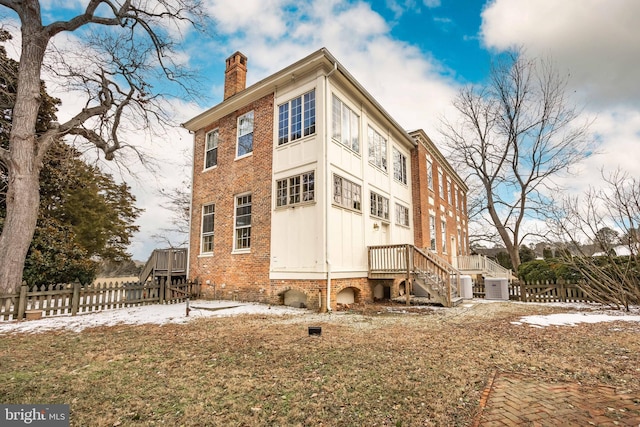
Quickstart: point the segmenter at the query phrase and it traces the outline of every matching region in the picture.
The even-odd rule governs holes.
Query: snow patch
[[[159,324],[176,323],[183,324],[195,319],[205,317],[221,317],[234,316],[242,314],[299,315],[309,313],[308,310],[284,306],[271,306],[263,304],[222,301],[197,300],[190,302],[190,309],[189,316],[186,316],[186,303],[159,305],[149,305],[86,313],[74,316],[67,315],[46,317],[39,320],[25,321],[0,322],[0,334],[15,333],[39,333],[54,330],[67,330],[79,332],[87,328],[102,326],[112,326],[120,324]]]
[[[526,323],[533,327],[562,326],[574,326],[580,323],[595,323],[619,321],[640,322],[640,315],[631,315],[607,313],[608,314],[580,313],[558,313],[556,314],[527,316],[520,319],[520,322],[511,322],[512,324],[519,325]]]

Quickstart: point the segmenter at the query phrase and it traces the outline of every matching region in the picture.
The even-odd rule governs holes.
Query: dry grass
[[[109,426],[126,425],[217,426],[394,426],[469,425],[478,409],[479,396],[494,370],[523,373],[561,381],[579,381],[585,384],[601,383],[636,392],[640,390],[640,325],[624,322],[539,329],[509,324],[523,315],[555,312],[559,308],[517,304],[479,304],[474,307],[389,313],[386,306],[364,306],[352,313],[298,317],[249,316],[200,319],[186,325],[101,327],[79,333],[63,332],[32,335],[5,335],[0,341],[0,401],[6,403],[70,403],[72,425]],[[322,326],[322,337],[308,337],[307,326]]]

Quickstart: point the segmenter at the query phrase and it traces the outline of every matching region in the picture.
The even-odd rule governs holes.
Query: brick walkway
[[[608,386],[587,387],[574,383],[553,383],[522,375],[502,373],[496,373],[485,390],[480,403],[481,411],[475,420],[473,427],[536,426],[627,426],[640,427],[640,394],[621,393]]]

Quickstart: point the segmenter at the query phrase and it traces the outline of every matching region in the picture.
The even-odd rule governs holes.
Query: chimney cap
[[[228,69],[235,65],[241,65],[245,67],[246,67],[247,63],[247,57],[239,51],[237,51],[231,55],[226,61],[226,68]]]

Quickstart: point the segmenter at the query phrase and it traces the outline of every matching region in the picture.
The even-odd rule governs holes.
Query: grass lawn
[[[510,324],[525,315],[568,311],[557,307],[506,303],[491,303],[451,309],[413,309],[403,312],[403,306],[363,306],[346,313],[282,317],[259,315],[198,319],[186,324],[120,326],[92,328],[79,333],[67,331],[0,335],[0,403],[65,403],[71,406],[71,426],[103,426],[154,425],[187,426],[467,426],[473,421],[482,391],[495,370],[538,376],[550,380],[605,384],[626,390],[640,391],[640,323],[620,322],[541,328]],[[322,326],[321,337],[308,337],[308,326]]]

